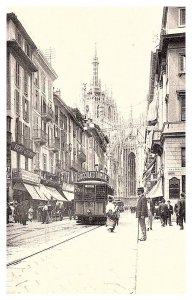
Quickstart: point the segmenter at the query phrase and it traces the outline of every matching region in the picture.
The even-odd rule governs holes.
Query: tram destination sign
[[[78,183],[79,181],[88,180],[97,180],[109,182],[109,177],[106,173],[99,171],[85,171],[87,172],[80,173],[78,176]]]

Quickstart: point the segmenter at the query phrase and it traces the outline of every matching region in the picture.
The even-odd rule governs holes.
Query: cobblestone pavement
[[[136,244],[136,228],[131,225],[133,219],[126,214],[123,214],[120,223],[114,233],[109,233],[104,225],[103,226],[91,232],[72,240],[65,244],[60,245],[53,249],[37,255],[26,260],[14,266],[8,267],[7,274],[7,289],[8,293],[130,293],[134,293],[135,285]]]
[[[109,233],[104,225],[101,227],[66,243],[27,259],[17,265],[8,267],[7,272],[7,293],[27,293],[31,294],[36,293],[48,293],[83,294],[88,293],[95,294],[99,293],[128,294],[183,294],[185,290],[185,230],[181,232],[174,222],[172,227],[167,226],[162,228],[159,220],[155,220],[153,226],[153,230],[148,232],[147,241],[137,243],[137,220],[134,214],[125,212],[121,216],[119,226],[117,226],[114,233]]]

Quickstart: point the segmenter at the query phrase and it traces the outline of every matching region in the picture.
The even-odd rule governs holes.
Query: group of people
[[[167,225],[172,226],[172,222],[171,218],[173,214],[173,210],[175,212],[176,216],[176,221],[177,225],[179,225],[181,230],[183,230],[184,226],[183,222],[185,222],[185,195],[182,191],[180,198],[175,205],[174,210],[169,200],[165,204],[165,200],[163,197],[159,205],[157,212],[153,203],[152,199],[147,199],[144,194],[144,189],[145,188],[141,187],[137,190],[139,196],[136,209],[136,218],[138,218],[138,240],[142,241],[146,241],[147,237],[147,230],[152,230],[152,228],[153,218],[156,213],[158,214],[160,218],[161,224],[163,227]],[[139,238],[139,226],[141,229],[141,238]],[[146,224],[146,218],[147,220],[147,227]]]
[[[25,225],[26,225],[27,220],[32,221],[33,217],[33,209],[32,207],[28,207],[28,205],[26,202],[20,203],[16,201],[14,202],[7,203],[7,224],[10,223],[19,223]]]
[[[19,223],[25,225],[27,225],[27,221],[33,222],[32,221],[34,218],[34,214],[36,215],[37,212],[37,217],[38,221],[41,221],[44,225],[44,223],[48,224],[52,220],[59,220],[61,221],[63,219],[64,215],[68,215],[70,219],[71,220],[73,216],[73,210],[71,206],[68,207],[68,209],[63,206],[65,205],[60,205],[52,206],[47,203],[43,204],[39,206],[36,213],[34,211],[33,207],[29,205],[28,201],[24,201],[20,203],[16,201],[8,203],[7,204],[7,224],[10,223]]]

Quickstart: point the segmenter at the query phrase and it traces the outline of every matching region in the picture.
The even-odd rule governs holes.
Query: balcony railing
[[[42,108],[42,110],[41,115],[43,120],[47,122],[48,122],[54,119],[54,113],[52,109],[50,108],[45,104],[44,104]]]
[[[33,144],[32,140],[31,140],[28,138],[22,135],[17,135],[19,136],[16,136],[15,142],[19,143],[23,145],[27,148],[32,150],[33,148]]]
[[[33,137],[35,142],[40,144],[41,145],[46,144],[48,136],[47,133],[46,134],[43,130],[39,129],[34,129],[34,135]]]
[[[16,182],[23,182],[34,183],[39,184],[40,180],[39,175],[29,171],[23,169],[19,169],[15,168],[17,169],[12,169],[12,180]]]
[[[42,182],[44,184],[48,184],[53,186],[57,186],[60,185],[60,176],[57,175],[49,172],[47,171],[40,170],[41,183]]]

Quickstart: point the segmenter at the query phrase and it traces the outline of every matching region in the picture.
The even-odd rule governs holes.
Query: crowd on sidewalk
[[[166,225],[172,226],[172,216],[174,212],[176,216],[176,224],[179,226],[180,230],[184,230],[185,214],[185,195],[182,191],[180,198],[177,202],[174,207],[171,205],[169,200],[168,199],[167,203],[163,197],[159,203],[158,208],[155,208],[155,206],[151,198],[146,198],[144,194],[144,188],[142,187],[138,189],[138,196],[139,196],[136,209],[136,216],[138,219],[138,240],[142,241],[146,241],[147,239],[147,231],[152,230],[152,226],[154,217],[160,219],[160,223],[162,227],[168,226]],[[139,238],[139,227],[141,230],[141,238]],[[146,225],[146,221],[147,219],[147,223]]]
[[[36,216],[37,221],[44,223],[49,223],[53,221],[57,221],[60,220],[60,221],[65,217],[63,216],[68,216],[71,220],[73,216],[73,210],[71,206],[65,207],[61,204],[54,205],[54,206],[48,203],[43,203],[45,204],[39,205]],[[7,224],[12,223],[19,223],[25,225],[27,225],[27,221],[32,222],[34,218],[35,212],[33,207],[29,206],[27,202],[24,202],[20,203],[16,201],[8,203],[7,204]]]

